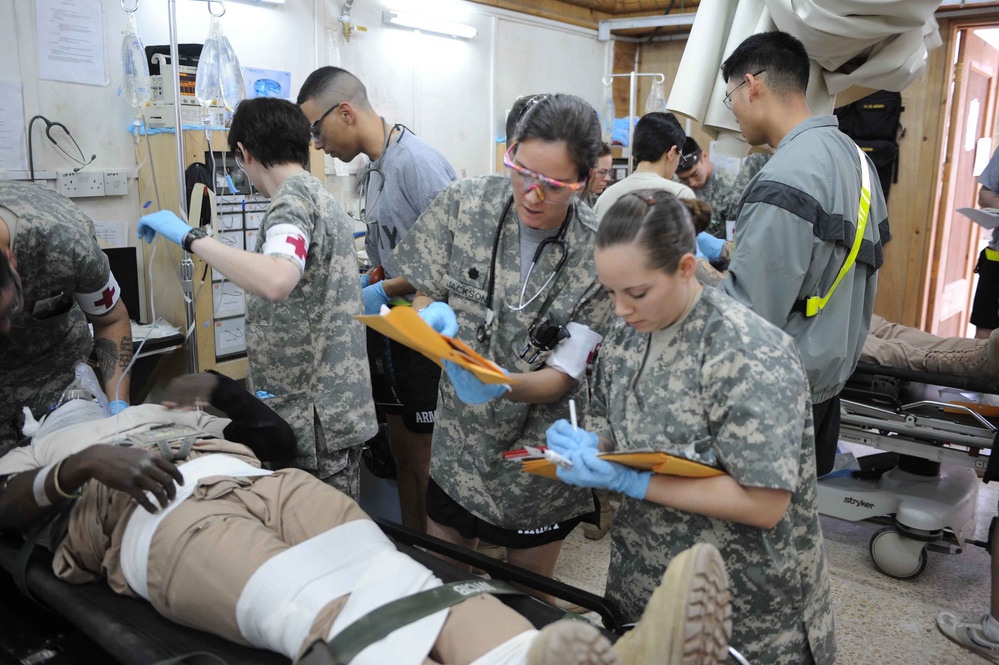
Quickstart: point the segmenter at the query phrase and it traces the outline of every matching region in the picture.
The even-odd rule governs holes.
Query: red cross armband
[[[278,256],[290,259],[299,267],[300,271],[304,273],[309,245],[309,239],[300,228],[292,224],[276,224],[267,231],[266,240],[262,249],[263,254],[269,256]]]
[[[120,289],[113,273],[109,272],[107,283],[100,290],[90,293],[74,293],[73,297],[84,313],[90,316],[102,316],[108,314],[114,307],[120,297]]]

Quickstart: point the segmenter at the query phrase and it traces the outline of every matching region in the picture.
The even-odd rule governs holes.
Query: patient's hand
[[[218,385],[218,379],[215,375],[206,373],[188,374],[173,378],[168,384],[160,402],[169,409],[188,410],[197,410],[210,405],[212,396]]]
[[[95,445],[66,460],[62,468],[60,483],[73,488],[78,487],[89,478],[95,479],[108,487],[125,492],[134,498],[150,513],[156,513],[160,509],[146,496],[146,491],[152,492],[162,508],[176,497],[176,483],[183,484],[183,477],[177,466],[157,454],[140,448],[102,445]]]

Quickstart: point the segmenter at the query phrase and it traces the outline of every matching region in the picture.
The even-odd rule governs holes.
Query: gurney
[[[999,433],[999,409],[984,396],[999,395],[999,383],[987,379],[933,374],[860,363],[841,395],[841,415],[840,440],[879,449],[886,452],[859,458],[859,467],[829,474],[818,481],[819,513],[850,521],[872,520],[887,524],[872,535],[869,547],[873,562],[881,572],[901,580],[921,575],[927,564],[927,551],[959,554],[967,544],[988,545],[973,540],[980,475],[987,482],[999,475],[999,462],[993,464],[991,453]]]
[[[57,579],[51,570],[51,554],[37,547],[25,570],[24,579],[29,592],[44,609],[17,593],[8,575],[3,583],[5,608],[26,618],[35,617],[33,623],[44,623],[41,642],[18,657],[21,663],[41,663],[58,654],[72,654],[75,649],[70,643],[79,641],[78,630],[116,662],[128,665],[149,665],[168,662],[195,665],[218,663],[257,665],[274,665],[290,662],[280,654],[238,645],[208,633],[174,623],[160,616],[148,602],[115,594],[103,581],[82,585],[72,585]],[[526,584],[596,611],[604,618],[606,635],[613,641],[623,629],[618,609],[601,597],[411,531],[389,522],[379,522],[383,529],[397,544],[398,549],[430,569],[445,582],[469,579],[469,574],[413,545],[440,549],[453,558],[478,565],[494,578]],[[527,595],[498,596],[539,628],[567,616],[565,611]],[[16,558],[24,543],[20,535],[7,533],[0,536],[0,567],[10,573],[14,570]],[[90,662],[86,658],[69,662]],[[5,662],[0,647],[0,662]]]

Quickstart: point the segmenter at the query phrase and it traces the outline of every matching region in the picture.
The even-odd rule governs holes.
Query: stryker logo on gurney
[[[869,502],[853,498],[854,497],[844,497],[844,503],[867,509],[874,509],[874,504]]]
[[[493,593],[500,590],[486,581],[475,581],[464,584],[458,584],[453,586],[453,590],[460,595],[465,596],[473,596],[482,593]]]

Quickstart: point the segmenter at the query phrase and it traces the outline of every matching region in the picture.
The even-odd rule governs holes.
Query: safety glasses
[[[242,149],[238,149],[233,153],[235,164],[236,162],[237,167],[245,172],[245,166],[243,158],[243,154]]]
[[[687,155],[681,155],[676,171],[679,173],[693,168],[697,164],[699,157],[699,153],[695,152]]]
[[[567,205],[575,193],[585,187],[587,180],[569,183],[558,180],[533,171],[517,164],[513,160],[513,154],[517,144],[513,144],[505,153],[503,161],[505,167],[510,169],[512,182],[515,188],[520,189],[525,195],[533,190],[537,193],[538,199],[544,203],[558,205]]]
[[[322,137],[322,124],[326,117],[341,105],[342,105],[343,101],[331,107],[327,110],[315,121],[311,124],[309,129],[312,140],[317,143],[321,141]]]

